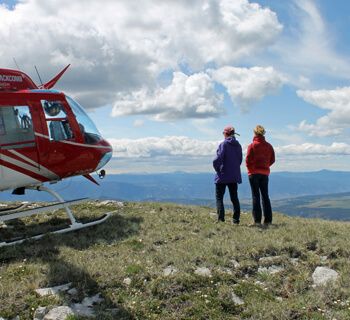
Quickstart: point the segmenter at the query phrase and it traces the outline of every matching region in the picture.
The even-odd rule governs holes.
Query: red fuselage
[[[1,87],[1,78],[15,83],[16,77],[5,77],[6,69],[0,69],[0,191],[3,190],[36,185],[49,181],[55,181],[72,176],[89,174],[101,168],[108,162],[112,155],[112,147],[107,141],[103,139],[90,119],[82,108],[74,100],[59,92],[47,90],[40,90],[34,87],[25,88],[19,87],[17,91]]]

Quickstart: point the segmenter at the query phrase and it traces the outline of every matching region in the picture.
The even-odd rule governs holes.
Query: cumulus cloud
[[[186,158],[214,157],[220,141],[205,141],[191,138],[184,136],[167,136],[163,137],[149,137],[138,139],[108,139],[113,147],[114,157],[119,158],[143,158],[166,157],[172,157],[176,156]],[[350,155],[350,144],[339,142],[335,142],[329,145],[309,143],[282,145],[274,147],[277,157],[286,156],[323,155],[325,156]],[[248,145],[242,145],[243,152],[247,150]]]
[[[112,111],[112,116],[132,115],[139,114],[153,115],[155,120],[172,120],[184,118],[202,118],[215,117],[225,112],[221,107],[222,97],[215,93],[213,82],[207,74],[203,73],[199,73],[189,76],[179,72],[175,72],[172,82],[168,87],[164,88],[159,87],[154,92],[150,92],[145,88],[127,95],[120,95],[120,99],[115,102]]]
[[[293,144],[282,146],[276,147],[275,150],[278,155],[350,155],[350,144],[334,142],[330,145],[326,145],[310,143],[304,143],[299,145]]]
[[[113,156],[119,158],[147,158],[161,156],[172,156],[197,157],[214,156],[219,142],[217,141],[203,141],[182,136],[166,136],[161,138],[155,137],[149,137],[138,139],[110,139],[109,141],[113,147]]]
[[[260,100],[266,95],[274,93],[286,82],[286,78],[272,67],[237,68],[226,66],[219,69],[210,71],[213,77],[213,79],[222,84],[226,87],[229,94],[234,102],[244,111],[248,111],[250,106],[255,102]]]
[[[213,172],[212,161],[216,153],[217,148],[220,141],[211,140],[207,141],[195,139],[183,136],[166,136],[164,137],[148,137],[140,139],[110,139],[109,142],[113,145],[114,154],[109,166],[108,170],[115,173],[128,172],[159,172],[180,171],[199,172]],[[335,142],[329,145],[311,143],[293,144],[274,146],[277,160],[273,167],[273,171],[284,170],[294,171],[297,170],[318,170],[327,168],[337,170],[346,170],[348,161],[346,156],[350,156],[350,144],[339,142]],[[247,145],[242,145],[243,152],[247,151]],[[244,162],[241,167],[242,172],[246,170]]]
[[[173,156],[196,157],[201,157],[214,156],[218,146],[221,141],[207,141],[195,139],[184,136],[167,136],[163,137],[148,137],[137,139],[108,139],[113,147],[114,156],[120,158],[147,158],[159,156]],[[276,154],[281,155],[350,155],[350,145],[342,142],[335,142],[329,145],[311,143],[293,144],[275,146]],[[246,151],[248,145],[242,145],[243,151]]]
[[[122,92],[134,92],[144,87],[154,90],[159,72],[170,69],[179,70],[179,64],[185,63],[193,70],[201,70],[207,63],[213,62],[218,66],[236,62],[240,59],[265,48],[273,42],[282,29],[275,13],[247,0],[224,0],[164,1],[108,0],[101,2],[90,0],[82,2],[65,0],[59,1],[26,0],[19,2],[13,10],[0,5],[0,61],[2,67],[14,67],[13,56],[21,67],[31,75],[35,74],[33,66],[37,65],[44,80],[49,78],[62,67],[71,62],[72,68],[60,83],[60,89],[69,90],[81,103],[91,108],[113,103],[119,98],[115,93]]]
[[[350,120],[350,87],[345,87],[332,90],[321,90],[309,91],[311,90],[303,91],[301,90],[297,91],[297,95],[306,101],[318,107],[330,111],[325,115],[318,119],[315,124],[310,124],[305,120],[299,124],[299,130],[307,132],[309,135],[321,137],[341,134],[345,129],[349,128]]]

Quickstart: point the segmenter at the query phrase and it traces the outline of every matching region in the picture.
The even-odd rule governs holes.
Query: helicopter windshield
[[[94,144],[98,142],[102,139],[101,135],[93,122],[89,117],[81,106],[75,101],[71,98],[67,96],[66,97],[67,101],[69,104],[74,114],[79,125],[81,131],[84,137],[85,143],[92,144]]]

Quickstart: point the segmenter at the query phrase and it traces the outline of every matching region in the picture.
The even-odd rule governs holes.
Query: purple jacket
[[[242,182],[240,166],[242,162],[242,148],[239,142],[232,136],[227,138],[219,145],[216,158],[213,161],[213,166],[216,172],[215,179],[215,183],[240,183]]]

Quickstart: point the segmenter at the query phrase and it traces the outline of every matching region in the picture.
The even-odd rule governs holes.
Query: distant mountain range
[[[87,197],[97,199],[114,199],[124,201],[156,201],[215,206],[213,173],[198,173],[194,174],[181,172],[173,173],[151,174],[127,174],[109,175],[103,180],[99,180],[101,186],[96,186],[82,177],[78,177],[65,180],[57,184],[49,185],[53,190],[58,191],[63,198],[67,200],[76,198]],[[334,207],[335,202],[347,197],[346,191],[350,193],[350,172],[346,172],[322,170],[315,172],[282,172],[272,173],[270,177],[270,195],[274,203],[274,208],[292,215],[317,216],[328,217]],[[12,196],[10,192],[0,192],[0,201],[47,201],[53,199],[45,193],[34,191],[27,191],[26,196]],[[242,208],[250,209],[250,201],[244,201],[251,198],[248,176],[243,174],[243,182],[239,187],[239,196],[242,201]],[[326,211],[319,206],[307,205],[319,199],[326,199],[322,196],[332,194],[329,200],[334,206],[328,207]],[[348,203],[340,209],[338,218],[345,219],[350,219],[350,204]],[[342,192],[343,195],[334,195]],[[228,201],[228,194],[226,200]]]

